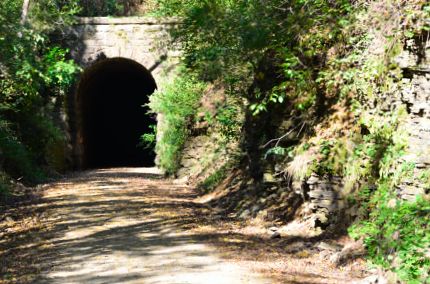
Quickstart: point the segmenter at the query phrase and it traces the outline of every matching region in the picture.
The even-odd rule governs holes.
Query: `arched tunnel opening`
[[[153,149],[145,148],[139,145],[142,134],[149,132],[150,126],[156,122],[148,113],[148,109],[145,105],[149,100],[149,95],[153,93],[156,88],[156,83],[150,72],[143,66],[133,60],[122,58],[110,58],[96,63],[84,71],[78,87],[77,102],[79,120],[78,133],[78,140],[81,148],[80,159],[81,168],[99,168],[136,166],[153,166],[155,157]]]

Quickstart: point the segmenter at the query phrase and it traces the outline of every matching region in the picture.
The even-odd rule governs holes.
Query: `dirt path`
[[[40,260],[52,266],[36,283],[161,283],[271,283],[243,267],[223,261],[218,255],[215,248],[201,242],[182,227],[192,223],[192,204],[189,204],[194,195],[186,188],[168,181],[163,181],[154,169],[114,169],[88,172],[65,182],[60,182],[51,187],[45,196],[50,202],[46,221],[57,228],[51,230],[55,233],[50,240],[53,249]]]
[[[124,169],[99,170],[80,173],[58,182],[45,186],[43,198],[33,206],[36,217],[30,219],[28,229],[9,233],[0,244],[0,261],[9,267],[10,281],[4,281],[7,277],[0,277],[0,282],[11,283],[110,283],[221,283],[350,283],[354,280],[362,277],[362,263],[353,263],[340,269],[330,267],[306,249],[292,253],[284,248],[298,244],[284,240],[269,240],[243,230],[243,224],[227,218],[208,214],[210,210],[192,201],[197,197],[194,191],[174,181],[163,179],[155,169]],[[2,244],[8,248],[1,252]],[[13,245],[10,240],[15,237]]]

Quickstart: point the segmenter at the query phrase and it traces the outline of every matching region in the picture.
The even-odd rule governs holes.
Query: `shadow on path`
[[[163,178],[155,169],[130,168],[88,171],[76,174],[47,186],[42,200],[34,208],[41,218],[43,230],[20,239],[15,237],[15,243],[3,243],[3,249],[0,254],[6,265],[13,265],[6,260],[19,256],[25,265],[34,267],[33,271],[23,268],[22,272],[15,270],[17,282],[48,283],[210,283],[345,283],[345,275],[335,274],[331,276],[323,274],[324,266],[304,269],[302,260],[286,253],[280,248],[302,241],[313,241],[300,239],[269,241],[261,237],[231,231],[225,224],[234,222],[226,217],[214,218],[207,214],[208,209],[192,200],[197,197],[196,192],[185,186]],[[267,279],[255,272],[255,263],[259,266],[264,266],[264,261],[259,262],[264,255],[272,262],[290,257],[291,274],[283,274],[277,279]],[[241,264],[232,260],[236,254],[241,255]],[[26,235],[16,231],[17,236]]]

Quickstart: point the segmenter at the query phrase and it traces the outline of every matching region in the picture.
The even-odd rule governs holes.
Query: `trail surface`
[[[15,205],[5,211],[7,217],[0,221],[0,283],[35,283],[39,284],[106,283],[188,284],[193,283],[205,284],[280,283],[351,283],[364,277],[366,273],[361,260],[356,260],[340,268],[333,267],[326,259],[331,252],[319,249],[319,240],[301,237],[270,239],[265,231],[260,231],[252,224],[232,218],[196,202],[196,191],[176,181],[163,178],[154,168],[117,168],[83,172],[70,175],[59,181],[43,186],[39,199],[20,206]]]
[[[50,254],[41,260],[48,262],[53,266],[36,282],[41,283],[149,283],[272,283],[244,267],[224,261],[218,254],[216,248],[205,244],[185,229],[193,223],[192,203],[193,193],[186,187],[162,179],[155,169],[114,169],[87,172],[65,182],[59,182],[49,189],[45,197],[51,201],[48,214],[49,223],[57,227],[51,242],[53,249]]]

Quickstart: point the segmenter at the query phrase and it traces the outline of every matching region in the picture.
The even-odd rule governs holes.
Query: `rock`
[[[318,176],[316,174],[312,174],[310,178],[308,179],[306,183],[309,185],[317,184],[320,180]]]
[[[366,251],[362,240],[357,240],[359,241],[354,241],[347,243],[341,251],[336,253],[332,255],[329,259],[334,265],[338,266],[342,265],[349,260],[359,257],[364,255]]]
[[[311,254],[311,252],[310,251],[305,249],[306,250],[302,250],[296,253],[295,256],[299,258],[308,258]]]
[[[320,242],[316,247],[320,250],[324,250],[333,252],[340,251],[341,249],[341,247],[337,245],[331,244],[324,242]]]
[[[300,181],[294,180],[291,185],[291,187],[295,193],[302,194],[303,190],[302,187],[302,183],[303,185],[302,181]]]
[[[331,255],[330,255],[328,259],[329,259],[329,261],[337,266],[339,266],[341,262],[341,254],[340,252],[336,252]]]
[[[243,219],[247,219],[249,218],[251,214],[250,210],[247,209],[243,211],[242,212],[239,216],[239,218]]]
[[[257,215],[258,217],[263,219],[267,218],[268,214],[267,210],[262,210],[258,212]]]
[[[328,223],[329,221],[328,217],[326,212],[321,211],[321,212],[316,213],[312,216],[311,221],[312,222],[314,227],[321,227],[321,225],[324,225]]]
[[[278,198],[282,199],[286,198],[288,196],[288,192],[283,191],[280,195],[280,197]]]
[[[4,220],[7,222],[12,223],[16,221],[11,217],[9,216],[6,216]]]
[[[380,275],[373,275],[359,281],[351,282],[354,284],[388,284],[388,282],[386,278],[384,276]]]
[[[300,241],[293,243],[289,244],[286,248],[286,252],[289,253],[295,253],[299,252],[303,250],[307,247],[305,243],[301,241]]]
[[[314,190],[309,192],[309,194],[310,198],[314,199],[325,200],[332,200],[337,199],[337,195],[339,195],[335,192],[330,190],[326,190],[316,189]]]
[[[272,202],[276,201],[277,199],[278,201],[278,195],[276,194],[272,194],[268,196],[268,200],[270,200]]]
[[[271,227],[270,226],[269,231],[274,232],[278,231],[280,229],[276,227]]]
[[[281,234],[279,232],[275,232],[271,234],[270,239],[272,239],[281,238]]]

